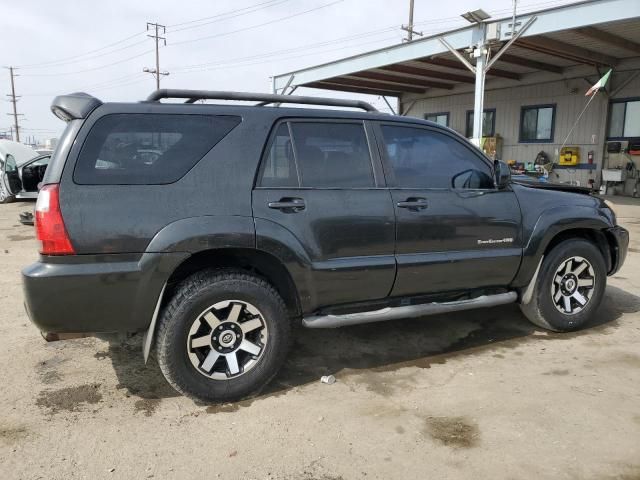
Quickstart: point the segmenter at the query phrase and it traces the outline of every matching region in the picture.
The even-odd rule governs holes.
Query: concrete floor
[[[0,479],[190,478],[335,480],[339,479],[448,478],[501,479],[640,479],[640,201],[612,198],[620,222],[632,231],[631,249],[625,267],[609,281],[605,300],[592,327],[574,334],[550,334],[531,326],[514,306],[333,330],[301,330],[284,371],[261,397],[239,403],[206,407],[179,396],[166,384],[155,364],[143,365],[139,340],[117,346],[93,338],[45,344],[23,311],[19,270],[37,257],[33,229],[18,224],[17,215],[32,204],[0,205],[0,374]],[[331,386],[319,382],[320,375],[334,374],[338,381]]]

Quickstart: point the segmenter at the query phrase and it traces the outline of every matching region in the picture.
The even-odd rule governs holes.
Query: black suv
[[[310,328],[333,327],[519,302],[526,317],[540,327],[560,332],[580,328],[593,316],[603,297],[607,276],[617,271],[625,259],[629,236],[603,201],[569,186],[527,185],[512,182],[506,164],[491,161],[458,133],[428,121],[380,114],[368,103],[308,97],[204,91],[158,90],[141,103],[104,103],[85,93],[56,97],[51,110],[68,124],[45,176],[36,207],[36,231],[41,244],[40,260],[22,270],[28,315],[49,340],[109,332],[144,332],[144,358],[153,350],[168,382],[183,394],[205,401],[232,401],[257,391],[273,378],[286,358],[293,321]],[[366,111],[279,107],[284,102],[358,108]],[[200,99],[257,101],[254,105],[199,104]],[[159,101],[169,99],[188,99],[183,103]]]

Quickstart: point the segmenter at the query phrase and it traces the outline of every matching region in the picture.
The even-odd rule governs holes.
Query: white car
[[[20,143],[7,140],[0,140],[0,203],[7,203],[17,199],[36,199],[38,192],[38,186],[42,180],[50,159],[50,154],[42,155],[32,148]]]

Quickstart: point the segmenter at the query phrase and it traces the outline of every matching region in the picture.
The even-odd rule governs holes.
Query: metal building
[[[514,28],[512,18],[490,19],[455,30],[296,71],[274,76],[273,91],[288,93],[300,87],[397,97],[399,114],[426,118],[447,125],[470,138],[474,136],[474,106],[483,105],[482,121],[476,125],[476,134],[482,127],[482,146],[493,145],[496,157],[524,164],[535,162],[539,152],[545,152],[553,166],[552,180],[577,182],[598,187],[603,177],[621,181],[608,185],[616,193],[633,194],[637,189],[640,154],[640,0],[602,0],[577,3],[517,16]],[[605,90],[597,95],[567,140],[567,145],[574,147],[579,156],[578,165],[561,165],[559,148],[586,103],[585,91],[611,68],[613,72]],[[485,78],[478,79],[480,60],[489,66]]]

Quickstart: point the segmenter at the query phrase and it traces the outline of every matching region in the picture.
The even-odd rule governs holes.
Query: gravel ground
[[[514,304],[498,308],[332,330],[300,330],[292,354],[282,374],[259,398],[218,406],[199,405],[176,394],[165,382],[155,364],[143,364],[139,338],[122,345],[90,338],[46,344],[24,314],[19,270],[37,257],[33,228],[18,224],[18,212],[32,208],[32,204],[0,205],[0,371],[3,382],[0,392],[0,479],[100,479],[189,478],[330,480],[415,478],[534,479],[640,479],[640,201],[612,198],[620,222],[632,231],[631,249],[625,267],[609,281],[606,297],[593,326],[580,332],[565,335],[547,333],[528,324]],[[322,384],[319,377],[331,373],[338,379],[334,385]]]

